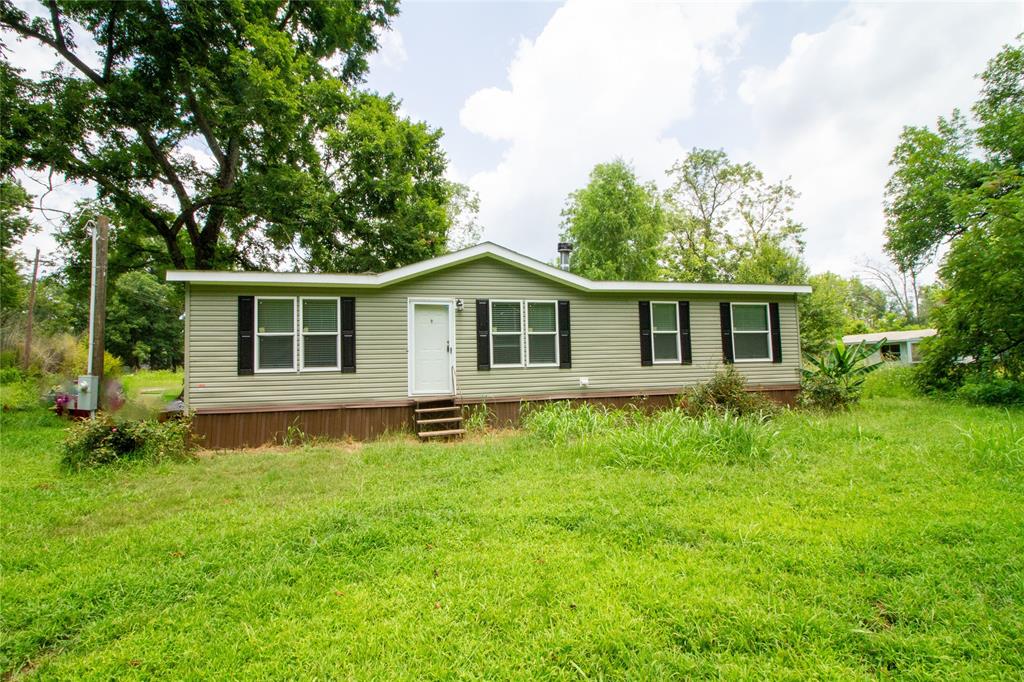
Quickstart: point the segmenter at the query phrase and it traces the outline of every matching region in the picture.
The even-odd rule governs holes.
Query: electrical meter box
[[[95,411],[97,408],[99,393],[99,386],[98,377],[94,375],[83,375],[78,377],[78,390],[77,409],[85,411]]]

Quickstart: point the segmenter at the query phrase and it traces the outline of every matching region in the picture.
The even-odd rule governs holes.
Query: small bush
[[[860,343],[847,345],[840,341],[820,355],[805,355],[807,366],[802,370],[803,382],[799,401],[801,406],[829,410],[847,409],[859,401],[863,386],[868,376],[883,367],[883,362],[868,363],[870,359],[879,351],[885,339],[874,344]]]
[[[128,421],[116,421],[108,415],[103,414],[95,418],[76,422],[71,425],[62,447],[62,463],[67,467],[74,470],[121,461],[134,460],[154,461],[187,459],[193,454],[194,448],[189,435],[191,423],[188,419],[170,420],[162,423],[150,420]]]
[[[14,381],[0,380],[0,408],[5,411],[33,409],[41,405],[42,399],[39,388],[35,380],[28,378],[20,378],[20,372]],[[1,370],[5,373],[10,370]]]
[[[13,383],[21,381],[25,378],[21,370],[13,366],[4,366],[0,371],[0,385]]]
[[[832,411],[848,409],[859,400],[860,394],[858,390],[840,382],[833,377],[822,374],[816,374],[804,378],[798,400],[801,407]]]
[[[904,398],[912,398],[919,395],[915,377],[915,368],[909,365],[893,363],[887,363],[885,366],[867,376],[862,386],[862,396],[870,398],[877,397]]]
[[[79,337],[64,333],[50,336],[43,335],[34,338],[29,366],[30,373],[34,375],[58,375],[69,378],[85,374],[88,366],[88,340],[86,335]],[[117,378],[122,374],[123,364],[121,360],[105,351],[104,358],[104,375],[108,378]]]
[[[779,411],[779,406],[762,394],[746,390],[746,379],[730,364],[718,372],[707,382],[685,390],[680,397],[680,405],[684,412],[691,417],[698,417],[710,414],[729,414],[738,416],[753,415],[761,417],[771,415]]]
[[[988,375],[973,376],[957,389],[956,396],[967,403],[979,405],[1000,405],[1005,406],[1024,405],[1024,382],[1017,381],[1004,377]]]

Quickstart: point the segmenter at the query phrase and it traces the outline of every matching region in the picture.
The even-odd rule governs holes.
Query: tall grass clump
[[[1006,410],[1006,420],[994,425],[988,424],[982,426],[956,427],[963,439],[957,447],[957,451],[977,468],[985,468],[1009,470],[1017,472],[1024,470],[1024,423],[1019,412]]]
[[[634,421],[629,427],[613,432],[609,439],[610,463],[616,466],[646,468],[674,468],[691,466],[703,463],[732,464],[751,464],[766,461],[770,455],[770,446],[775,434],[767,419],[762,417],[745,417],[732,413],[714,414],[708,413],[696,418],[690,417],[679,408],[659,412]]]
[[[479,404],[467,405],[462,407],[463,425],[466,430],[471,433],[481,433],[486,431],[491,420],[492,413],[486,403],[477,403]]]
[[[910,365],[894,363],[887,363],[881,368],[866,376],[862,385],[862,397],[867,398],[883,397],[907,399],[917,397],[919,393],[915,381],[915,368]]]
[[[521,421],[525,429],[543,440],[562,444],[575,440],[588,439],[609,434],[614,430],[626,427],[630,421],[626,411],[610,409],[602,405],[585,402],[575,405],[567,401],[560,401],[543,404],[529,404],[524,406]]]
[[[768,458],[775,433],[765,416],[743,416],[727,411],[721,413],[709,412],[694,418],[680,408],[667,409],[648,414],[638,410],[610,409],[600,405],[559,402],[530,408],[524,414],[522,422],[527,431],[546,442],[564,446],[582,447],[592,455],[612,466],[631,468],[662,468],[685,467],[703,463],[735,464],[760,462]]]

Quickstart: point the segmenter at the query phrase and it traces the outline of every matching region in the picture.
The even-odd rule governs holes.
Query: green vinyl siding
[[[486,256],[381,289],[346,289],[326,287],[249,287],[191,284],[188,290],[187,393],[191,410],[266,405],[387,401],[408,398],[407,318],[409,298],[464,299],[464,310],[455,311],[456,393],[467,398],[616,391],[673,390],[707,380],[722,363],[719,301],[780,302],[783,363],[749,362],[736,365],[752,385],[790,385],[799,381],[798,323],[794,296],[650,295],[585,293]],[[357,372],[283,372],[237,376],[237,299],[239,295],[276,296],[355,296]],[[477,298],[493,300],[551,301],[568,299],[571,303],[572,367],[493,367],[489,370],[477,370],[475,304]],[[638,300],[690,300],[693,362],[689,365],[669,364],[640,365]],[[520,328],[512,320],[498,323],[504,328]],[[579,377],[588,377],[589,388],[580,389]]]

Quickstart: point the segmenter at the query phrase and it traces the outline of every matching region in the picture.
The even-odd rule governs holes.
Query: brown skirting
[[[375,403],[360,403],[259,406],[208,408],[197,410],[193,418],[193,432],[199,439],[202,447],[219,449],[252,447],[306,437],[365,440],[377,437],[389,432],[411,431],[414,424],[415,401],[407,399]],[[529,395],[510,397],[480,398],[458,397],[455,403],[464,405],[487,404],[492,424],[505,426],[518,424],[522,407],[525,403],[570,400],[574,402],[590,402],[615,407],[634,405],[642,409],[660,409],[674,405],[678,390],[648,390],[641,393],[605,392]],[[747,390],[759,391],[778,403],[793,404],[799,391],[799,384],[751,387]]]

